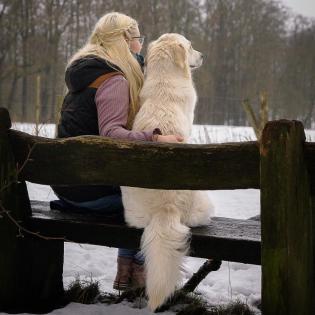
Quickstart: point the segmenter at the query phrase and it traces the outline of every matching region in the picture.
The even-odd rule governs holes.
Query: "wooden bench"
[[[209,258],[262,265],[262,305],[264,314],[312,314],[314,307],[314,216],[312,216],[311,197],[315,190],[315,143],[305,143],[303,125],[294,121],[280,121],[268,123],[264,131],[261,143],[250,142],[210,145],[166,144],[135,142],[88,136],[65,139],[50,139],[32,136],[12,129],[8,111],[0,108],[0,215],[0,310],[41,310],[55,307],[63,295],[62,273],[63,267],[63,242],[68,241],[118,247],[135,248],[139,246],[142,231],[98,217],[50,210],[48,202],[29,201],[25,181],[48,185],[94,185],[105,184],[164,189],[234,189],[261,188],[261,223],[256,220],[238,220],[226,218],[215,218],[209,226],[192,229],[190,256]]]

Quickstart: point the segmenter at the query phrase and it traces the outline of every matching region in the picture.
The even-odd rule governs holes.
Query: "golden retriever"
[[[126,220],[129,225],[139,228],[144,228],[141,244],[141,249],[145,257],[146,279],[146,289],[149,300],[148,305],[151,310],[158,308],[174,291],[180,279],[180,267],[183,257],[187,252],[191,226],[204,225],[210,222],[210,218],[213,214],[213,207],[206,192],[182,190],[162,190],[125,187],[121,187]],[[165,34],[150,44],[147,54],[144,85],[140,94],[140,100],[141,106],[133,125],[133,130],[139,131],[160,128],[163,134],[170,134],[181,135],[187,141],[190,135],[193,122],[194,110],[197,98],[192,79],[191,70],[202,65],[202,57],[201,53],[193,49],[191,43],[184,36],[177,34]]]

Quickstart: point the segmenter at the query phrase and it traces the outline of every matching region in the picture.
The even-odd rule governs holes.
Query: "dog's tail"
[[[142,238],[142,250],[145,256],[146,272],[146,286],[147,294],[149,299],[148,304],[149,308],[153,311],[164,303],[168,297],[172,295],[180,278],[180,266],[184,255],[186,254],[188,246],[187,246],[190,233],[189,228],[181,223],[179,212],[174,205],[169,205],[161,212],[153,215],[150,223],[144,230]]]

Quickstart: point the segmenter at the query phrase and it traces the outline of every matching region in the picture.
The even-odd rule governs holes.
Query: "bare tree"
[[[313,118],[315,99],[315,20],[293,15],[277,1],[263,0],[145,0],[89,0],[0,0],[0,104],[10,108],[12,116],[17,120],[34,120],[34,109],[36,97],[35,83],[37,74],[41,76],[41,121],[54,121],[56,107],[63,93],[65,67],[71,55],[85,43],[99,17],[108,12],[119,11],[134,17],[139,23],[141,31],[147,38],[143,51],[145,53],[148,42],[167,32],[177,32],[184,35],[192,41],[194,47],[205,55],[204,65],[194,73],[199,100],[195,118],[196,123],[229,124],[247,124],[246,115],[240,105],[243,99],[258,100],[259,92],[266,91],[268,95],[269,112],[271,118],[283,117],[300,119],[310,127]],[[259,100],[252,103],[254,112],[259,110]]]

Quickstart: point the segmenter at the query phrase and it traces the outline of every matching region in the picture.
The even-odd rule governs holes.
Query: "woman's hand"
[[[180,143],[184,141],[184,138],[182,136],[176,135],[157,135],[156,141],[158,142],[171,143]]]

